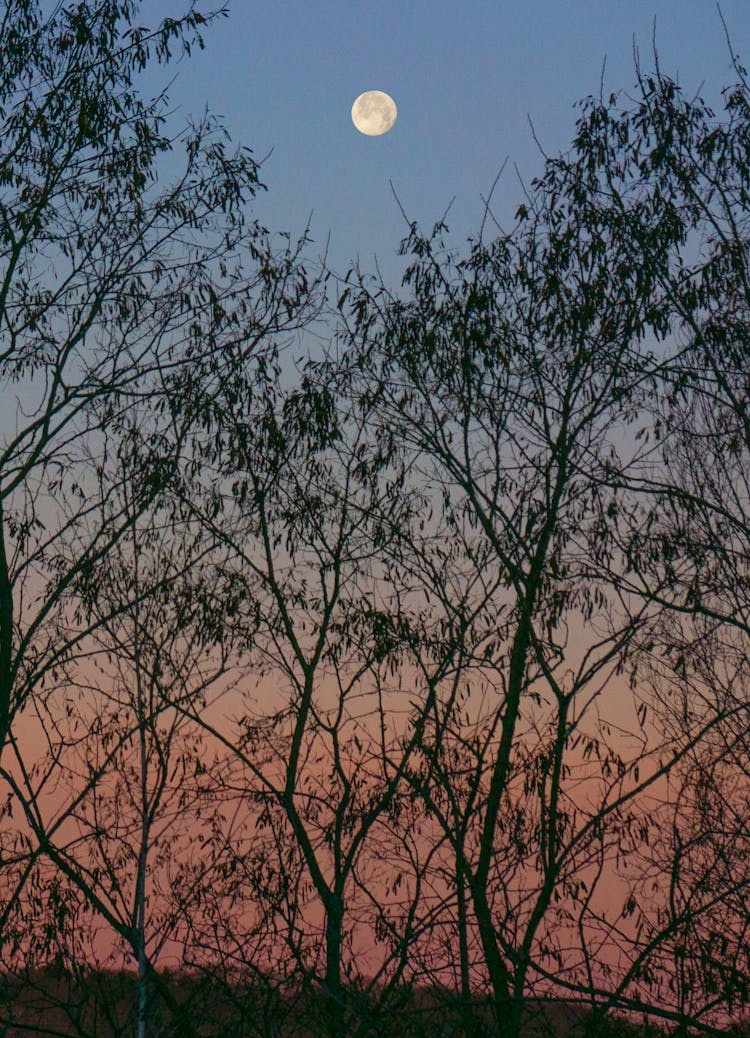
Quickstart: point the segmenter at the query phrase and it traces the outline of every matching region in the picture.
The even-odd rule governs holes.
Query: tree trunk
[[[6,550],[3,507],[0,500],[0,753],[1,753],[10,728],[13,647],[13,595],[8,558]]]
[[[148,837],[145,829],[139,855],[136,894],[137,969],[138,1016],[137,1038],[147,1038],[148,1010],[148,965],[146,955],[145,915],[146,899],[146,878],[148,843]]]
[[[139,861],[139,871],[137,879],[137,911],[136,915],[137,947],[137,978],[138,1000],[138,1021],[137,1034],[138,1038],[147,1038],[148,1006],[148,975],[146,956],[145,925],[145,874],[146,858],[142,847],[142,855]]]
[[[460,968],[460,1013],[464,1038],[475,1038],[475,1024],[472,1003],[468,947],[466,890],[463,863],[459,854],[456,869],[456,879]]]
[[[135,919],[138,944],[137,951],[138,1021],[137,1038],[147,1038],[149,1008],[148,1003],[148,967],[146,955],[146,888],[150,834],[149,794],[148,785],[148,748],[144,697],[139,668],[136,675],[139,728],[141,823],[140,843],[137,866]]]
[[[472,889],[472,897],[486,964],[492,989],[492,1004],[498,1038],[520,1038],[520,1021],[521,1003],[515,1004],[511,992],[511,977],[496,939],[491,912],[483,889]]]
[[[345,993],[341,978],[342,927],[343,913],[343,900],[340,894],[334,893],[330,898],[326,906],[326,977],[325,1006],[327,1029],[330,1038],[345,1038]]]

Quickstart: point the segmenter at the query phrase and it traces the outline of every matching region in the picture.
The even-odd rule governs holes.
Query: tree
[[[398,731],[387,704],[396,698],[385,677],[407,663],[419,620],[399,598],[394,532],[408,523],[416,495],[399,492],[400,473],[391,466],[387,447],[371,439],[366,418],[343,407],[312,367],[287,388],[280,365],[261,363],[257,372],[239,371],[210,396],[217,426],[195,451],[201,459],[198,482],[185,484],[183,504],[226,553],[226,580],[232,596],[226,623],[246,645],[238,718],[232,727],[215,725],[190,713],[227,752],[221,809],[235,820],[231,831],[220,832],[226,897],[243,908],[222,921],[223,944],[233,947],[254,946],[259,935],[249,921],[256,913],[268,928],[263,954],[274,976],[312,981],[323,989],[327,1034],[355,1033],[357,1013],[375,986],[357,963],[360,930],[387,888],[369,891],[363,863],[381,836],[381,822],[396,806],[407,761],[418,742],[410,730]],[[409,940],[399,942],[389,958],[385,995],[399,982],[407,956]],[[260,706],[252,705],[249,682],[257,683]],[[390,562],[382,551],[383,538],[391,539]],[[226,929],[232,918],[245,932]]]
[[[264,976],[271,1006],[288,979],[322,991],[324,1032],[368,1032],[372,1003],[395,1012],[400,985],[456,978],[465,1035],[481,1029],[477,993],[489,991],[497,1034],[517,1038],[541,998],[562,995],[587,1004],[592,1035],[616,1009],[712,1033],[746,1002],[748,573],[750,100],[740,63],[722,120],[657,71],[638,75],[636,98],[587,99],[569,153],[548,159],[508,231],[487,239],[492,212],[464,255],[450,251],[442,222],[428,235],[412,224],[402,249],[411,257],[400,295],[352,271],[344,281],[331,356],[292,372],[282,363],[284,335],[314,315],[317,295],[291,242],[277,254],[265,231],[245,217],[259,174],[247,151],[228,156],[218,123],[208,120],[168,140],[163,97],[145,105],[135,91],[138,71],[195,42],[208,17],[194,9],[151,32],[136,25],[136,4],[100,0],[43,17],[31,0],[6,7],[0,39],[11,58],[0,74],[2,277],[3,375],[23,404],[0,453],[0,740],[7,745],[2,775],[27,829],[3,835],[6,889],[25,893],[33,927],[5,927],[10,953],[98,912],[133,950],[144,978],[158,982],[147,946],[147,867],[178,728],[196,725],[224,755],[214,776],[228,802],[207,824],[200,853],[175,841],[169,866],[175,889],[163,932],[181,930],[185,961],[219,973]],[[55,714],[94,656],[138,651],[128,727],[118,718],[86,743],[87,776],[63,815],[50,820],[38,805],[39,780],[13,728],[23,709]],[[119,809],[106,783],[133,766],[123,751],[130,738],[140,749],[135,825],[74,855],[61,827],[78,812]],[[225,723],[205,713],[181,641],[234,654],[237,716]],[[177,142],[185,149],[185,171],[160,192],[161,162]],[[198,768],[184,783],[204,812],[217,801]],[[356,963],[361,933],[378,949],[372,979]],[[47,784],[60,775],[68,738],[53,742]],[[154,567],[138,561],[144,529],[153,531]],[[196,1029],[178,998],[169,1005],[183,1034]],[[23,922],[8,895],[0,919]],[[98,690],[115,698],[129,680]]]
[[[658,619],[643,636],[635,662],[640,680],[649,679],[656,721],[672,740],[713,716],[721,720],[702,745],[684,759],[664,819],[658,866],[673,877],[676,898],[664,913],[672,925],[683,921],[673,940],[678,972],[686,979],[693,1016],[721,1022],[747,998],[747,965],[736,950],[748,923],[742,906],[747,896],[743,821],[747,802],[748,632],[747,560],[750,513],[748,505],[750,309],[748,194],[750,190],[750,94],[745,70],[734,57],[735,82],[723,91],[723,111],[719,117],[700,97],[690,97],[657,68],[649,76],[639,72],[638,102],[627,108],[590,100],[579,135],[600,177],[608,184],[612,216],[644,244],[643,265],[659,270],[657,301],[675,344],[651,397],[642,435],[650,447],[642,462],[612,486],[619,493],[637,494],[638,504],[625,523],[613,522],[610,576],[620,592],[657,606]],[[653,196],[674,239],[670,263],[658,266],[648,244],[648,228],[630,198]]]
[[[29,750],[13,734],[20,713],[42,703],[96,651],[96,634],[117,625],[117,611],[131,608],[127,596],[111,603],[110,613],[86,608],[85,594],[117,548],[158,498],[176,470],[176,456],[189,449],[189,429],[205,417],[187,412],[181,400],[195,378],[217,378],[305,320],[313,309],[314,294],[300,259],[302,243],[277,245],[247,211],[260,186],[257,164],[247,149],[232,150],[219,122],[210,116],[183,127],[169,126],[167,93],[146,101],[138,91],[140,74],[202,44],[203,29],[225,10],[205,15],[192,3],[181,17],[166,18],[153,30],[139,24],[140,5],[130,0],[99,0],[56,8],[47,16],[35,0],[9,0],[0,11],[0,124],[0,376],[3,398],[17,402],[4,412],[0,453],[0,751],[12,743],[13,757],[4,775],[30,828],[32,845],[3,857],[19,866],[4,917],[41,855],[63,868],[53,832],[46,831],[31,788],[16,780]],[[117,459],[139,458],[138,481],[127,483]],[[66,878],[89,901],[98,894],[74,869]],[[137,405],[138,423],[129,421]]]
[[[670,555],[663,567],[655,530],[664,528],[646,504],[655,493],[686,499],[658,467],[648,437],[662,435],[665,454],[673,450],[670,425],[660,423],[656,400],[673,400],[692,377],[702,381],[681,341],[677,319],[695,322],[697,309],[726,314],[725,293],[737,297],[725,267],[745,271],[746,243],[717,232],[717,255],[691,274],[686,267],[690,234],[705,227],[705,209],[731,182],[729,209],[746,197],[747,102],[744,86],[728,94],[729,130],[700,129],[707,116],[701,102],[682,100],[674,83],[641,76],[642,99],[621,116],[612,113],[618,99],[586,102],[571,153],[547,160],[544,176],[534,181],[512,231],[472,242],[464,259],[447,250],[442,223],[426,236],[413,223],[402,249],[411,256],[402,298],[352,275],[339,300],[350,326],[342,382],[379,412],[381,438],[403,445],[404,466],[435,493],[436,525],[447,541],[443,574],[415,547],[413,578],[445,613],[449,642],[490,685],[481,715],[449,696],[440,701],[425,749],[428,764],[412,779],[454,840],[458,888],[465,882],[493,992],[498,1033],[518,1035],[525,989],[532,979],[565,969],[565,952],[554,943],[575,900],[590,901],[587,884],[603,847],[610,862],[623,842],[649,840],[648,790],[738,711],[717,701],[680,731],[659,734],[633,716],[631,753],[609,739],[607,720],[593,727],[589,720],[624,670],[653,652],[656,632],[683,595],[670,569],[676,538],[665,539]],[[575,794],[581,752],[603,770],[593,810]],[[708,171],[705,198],[694,197],[702,161],[716,147],[722,158]],[[655,929],[659,947],[671,942],[675,921]],[[726,210],[718,227],[735,229],[739,222]]]
[[[15,715],[49,671],[71,657],[85,632],[71,633],[63,604],[74,578],[104,555],[128,527],[129,517],[108,513],[101,528],[86,528],[99,503],[90,500],[87,467],[97,471],[109,433],[117,429],[133,400],[149,398],[156,412],[165,387],[185,385],[193,362],[221,364],[222,350],[233,360],[253,352],[265,336],[295,324],[308,301],[307,283],[293,246],[276,258],[264,229],[246,218],[246,205],[259,188],[257,166],[247,149],[229,155],[220,125],[209,117],[172,137],[166,135],[166,94],[146,103],[137,92],[137,75],[151,62],[169,62],[173,48],[189,52],[211,17],[192,7],[181,18],[164,20],[153,32],[137,24],[138,4],[108,0],[59,9],[46,20],[35,0],[12,0],[3,9],[0,38],[4,58],[0,82],[3,151],[0,157],[0,206],[2,373],[4,391],[17,397],[17,411],[6,418],[0,462],[2,529],[0,552],[0,737],[5,741]],[[151,470],[144,469],[141,507],[147,507],[169,471],[163,419],[151,422],[129,449],[138,448],[153,460]],[[184,166],[171,184],[160,188],[164,159],[178,147],[184,152]],[[80,532],[79,557],[66,569],[59,557],[58,542]],[[169,416],[181,444],[180,420],[176,413]]]
[[[422,779],[431,810],[441,810],[430,788],[434,781],[462,819],[458,833],[449,819],[461,876],[466,881],[493,990],[498,1033],[518,1035],[522,1000],[537,930],[565,878],[562,855],[571,820],[563,791],[567,752],[585,711],[584,704],[610,674],[639,620],[615,615],[603,589],[592,578],[583,545],[594,525],[593,477],[611,451],[614,431],[641,391],[643,358],[636,347],[645,305],[626,280],[613,281],[609,274],[612,246],[579,208],[566,221],[541,188],[517,231],[488,245],[478,241],[465,262],[442,258],[439,238],[423,238],[414,227],[405,246],[415,257],[405,277],[414,294],[405,304],[394,299],[380,321],[373,317],[369,294],[356,299],[351,368],[358,380],[368,379],[362,392],[377,398],[384,429],[414,457],[408,466],[434,488],[449,578],[438,578],[415,557],[414,577],[446,612],[446,633],[452,646],[491,681],[487,721],[470,751],[468,803],[458,806],[459,776],[440,759],[455,749],[445,736],[455,724],[455,700],[448,700],[425,747],[431,773]],[[538,890],[520,925],[520,903],[506,891],[508,910],[501,924],[496,903],[500,833],[517,830],[509,815],[521,810],[518,845],[532,841],[515,868],[530,864],[529,853],[538,854]],[[569,647],[569,629],[586,623],[603,608],[614,621],[611,633],[591,630],[583,646]]]
[[[71,746],[77,760],[68,762],[56,746],[61,765],[71,767],[71,788],[79,834],[72,847],[60,848],[66,862],[93,887],[119,925],[115,933],[129,935],[124,950],[137,962],[138,1038],[146,1038],[149,1020],[149,992],[163,947],[177,941],[179,916],[172,903],[168,877],[171,861],[202,826],[197,791],[190,793],[189,779],[201,770],[200,758],[206,752],[198,733],[187,730],[185,707],[199,712],[211,691],[225,676],[230,647],[216,636],[220,626],[216,606],[224,590],[216,566],[207,563],[208,548],[197,534],[175,524],[175,518],[162,508],[132,521],[127,534],[91,574],[89,587],[77,587],[94,633],[99,677],[86,683],[87,695],[68,707],[78,731],[91,732],[94,738],[72,739]],[[81,798],[81,780],[99,771],[100,777]],[[106,767],[101,766],[109,741],[117,747]],[[130,496],[139,470],[135,463],[135,478],[123,491]],[[126,514],[133,501],[125,500],[121,509]],[[117,735],[132,733],[124,742]],[[69,705],[72,690],[65,690]]]

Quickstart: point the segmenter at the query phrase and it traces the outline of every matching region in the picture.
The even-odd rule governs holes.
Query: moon
[[[387,133],[393,126],[397,117],[397,108],[395,102],[387,93],[377,90],[371,90],[363,93],[357,97],[352,106],[351,115],[355,127],[362,133],[369,136],[378,136]]]

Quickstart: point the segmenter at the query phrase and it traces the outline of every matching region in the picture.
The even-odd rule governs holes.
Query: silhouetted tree
[[[288,388],[280,367],[263,363],[259,372],[245,371],[225,380],[211,399],[218,430],[193,449],[202,462],[196,484],[185,484],[183,504],[225,550],[234,605],[226,621],[247,644],[240,714],[234,727],[211,725],[206,731],[229,752],[222,787],[224,807],[235,802],[241,818],[230,841],[224,836],[233,899],[266,918],[268,956],[291,956],[292,974],[321,986],[326,996],[327,1034],[355,1034],[357,1010],[384,975],[368,978],[358,961],[364,953],[358,946],[373,929],[359,914],[372,915],[388,881],[365,880],[363,860],[376,857],[381,819],[395,808],[422,707],[403,732],[394,721],[398,694],[386,677],[407,666],[418,620],[398,598],[401,589],[395,564],[397,531],[408,522],[417,495],[401,490],[401,474],[391,466],[387,447],[369,436],[367,419],[340,406],[323,382],[305,372]],[[388,995],[404,969],[409,940],[387,954]],[[235,945],[239,935],[226,932],[225,944]],[[288,966],[271,967],[278,976],[288,976]],[[247,946],[254,946],[256,932],[248,927]],[[253,684],[257,684],[258,705],[249,698]],[[381,549],[383,539],[391,541],[388,556]]]
[[[7,2],[0,25],[0,360],[0,379],[20,404],[0,420],[0,721],[4,814],[21,813],[1,834],[5,960],[80,962],[86,927],[103,918],[137,959],[144,1032],[146,979],[157,985],[182,1034],[198,1032],[183,1003],[157,974],[158,948],[147,946],[147,889],[160,886],[161,934],[180,935],[184,961],[221,981],[250,1026],[248,1004],[261,987],[270,1014],[292,995],[321,1008],[324,1034],[365,1034],[405,1007],[421,983],[457,987],[465,1036],[488,1025],[480,997],[489,992],[495,1034],[518,1038],[551,993],[587,1004],[587,1033],[602,1033],[614,1009],[713,1034],[748,1002],[747,871],[750,380],[750,95],[740,63],[721,118],[661,73],[639,74],[635,96],[585,100],[570,152],[546,160],[508,232],[486,219],[464,254],[450,250],[442,222],[428,235],[412,223],[401,251],[410,257],[400,294],[353,271],[342,284],[329,357],[285,366],[284,338],[316,313],[317,294],[290,239],[279,250],[246,210],[259,185],[257,165],[244,149],[230,155],[219,124],[209,118],[168,138],[165,96],[145,103],[137,92],[138,72],[196,44],[209,17],[194,8],[151,31],[137,24],[137,3],[94,0],[44,16],[34,0]],[[204,710],[204,686],[228,665],[237,672],[231,717]],[[51,815],[39,802],[78,757],[84,766],[71,800]],[[15,735],[21,713],[46,725],[48,753],[42,760]],[[198,725],[217,760],[189,767],[178,740]],[[181,817],[167,836],[153,830],[169,800]],[[200,822],[200,847],[177,837],[189,816]],[[103,708],[88,715],[80,690],[88,681]]]
[[[219,123],[211,116],[179,128],[169,124],[166,93],[147,101],[138,91],[141,72],[203,45],[201,32],[217,14],[203,14],[194,4],[150,29],[139,23],[140,5],[129,0],[97,0],[45,10],[36,0],[9,0],[0,13],[0,378],[5,406],[0,431],[0,748],[13,744],[6,777],[34,838],[4,852],[4,865],[17,867],[2,918],[14,911],[14,898],[41,854],[53,858],[56,847],[17,776],[32,748],[14,739],[14,723],[85,665],[97,626],[114,621],[114,614],[81,608],[82,589],[168,483],[191,424],[204,417],[186,413],[181,401],[198,369],[220,371],[261,350],[266,339],[297,325],[309,311],[311,297],[298,246],[287,242],[278,250],[260,224],[248,218],[248,205],[260,187],[257,165],[247,148],[233,151]],[[124,496],[118,456],[139,458],[138,479]],[[111,604],[113,610],[128,608],[128,597]],[[128,420],[137,402],[140,425]],[[89,898],[97,891],[79,886]]]
[[[745,825],[748,791],[746,734],[750,717],[747,571],[750,525],[748,404],[750,400],[750,223],[747,216],[750,193],[750,92],[745,71],[735,58],[736,83],[724,90],[721,117],[699,97],[690,97],[659,70],[639,76],[638,103],[624,109],[591,100],[578,136],[606,190],[611,214],[643,245],[643,267],[658,270],[658,305],[672,342],[653,389],[642,429],[643,460],[611,484],[621,501],[637,495],[638,506],[612,516],[610,576],[619,593],[645,601],[658,610],[633,657],[634,679],[649,684],[655,723],[674,741],[712,716],[721,718],[705,740],[681,762],[672,791],[674,802],[663,805],[662,834],[648,870],[671,876],[671,900],[659,904],[672,963],[651,974],[674,986],[686,1028],[693,1017],[721,1019],[747,1001],[749,964],[741,952],[747,925],[747,885]],[[649,224],[632,200],[653,196],[674,240],[668,264],[658,264],[649,241]]]
[[[200,711],[210,692],[225,675],[229,647],[216,635],[222,631],[217,606],[224,591],[217,566],[207,562],[208,549],[199,532],[179,525],[166,508],[156,508],[132,521],[127,533],[77,588],[86,617],[93,630],[91,656],[97,666],[75,699],[76,685],[66,686],[67,731],[53,751],[60,764],[51,775],[66,768],[78,836],[73,843],[54,852],[107,907],[102,921],[114,925],[113,938],[119,937],[117,953],[132,957],[137,966],[138,1038],[148,1034],[149,992],[155,981],[163,989],[154,967],[165,947],[177,941],[179,916],[172,902],[169,879],[171,862],[201,829],[200,786],[189,780],[202,772],[205,749],[197,732],[188,730],[183,706]],[[124,482],[122,512],[127,513],[134,484]],[[82,781],[95,773],[97,778],[82,797]],[[46,708],[51,717],[62,712],[54,700]]]
[[[414,579],[444,610],[452,643],[489,682],[483,717],[444,699],[425,747],[429,765],[413,779],[455,840],[458,884],[465,882],[494,995],[499,1034],[519,1035],[524,991],[535,975],[564,970],[565,949],[555,942],[572,904],[588,897],[587,884],[602,848],[610,861],[620,850],[651,838],[647,791],[737,709],[719,702],[667,739],[632,718],[630,755],[609,737],[604,693],[635,658],[652,655],[664,610],[683,609],[682,593],[656,555],[657,577],[637,584],[661,543],[672,561],[676,539],[658,539],[650,500],[658,492],[686,501],[654,457],[648,437],[661,437],[667,455],[673,442],[654,402],[679,398],[687,381],[704,377],[682,340],[686,312],[726,313],[726,297],[737,297],[727,267],[745,277],[747,244],[740,231],[747,165],[747,92],[743,84],[727,94],[728,126],[709,128],[703,102],[684,98],[675,84],[658,75],[639,78],[641,96],[622,114],[617,99],[586,102],[571,153],[547,161],[544,176],[534,181],[512,232],[474,241],[463,260],[446,248],[440,223],[429,236],[413,224],[402,249],[412,256],[401,297],[351,275],[339,302],[351,325],[342,381],[380,412],[380,437],[402,446],[405,467],[433,491],[444,539],[446,576],[414,554]],[[600,792],[587,810],[574,795],[582,755],[601,766]],[[692,236],[713,226],[717,254],[689,270]],[[651,934],[661,949],[671,944],[677,922],[672,918]],[[715,197],[723,214],[712,223],[706,215]],[[721,154],[703,181],[703,159]],[[732,310],[731,325],[735,337],[742,319]],[[689,1017],[695,1023],[704,1011],[693,1004]],[[711,422],[722,426],[721,413],[710,408]],[[604,717],[592,726],[593,703]],[[683,1020],[684,1006],[665,1011]]]

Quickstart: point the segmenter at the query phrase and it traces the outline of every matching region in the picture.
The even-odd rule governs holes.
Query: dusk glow
[[[69,1038],[679,1038],[750,1034],[750,825],[750,88],[745,67],[750,5],[552,3],[248,4],[229,11],[113,0],[0,0],[0,1035]]]

